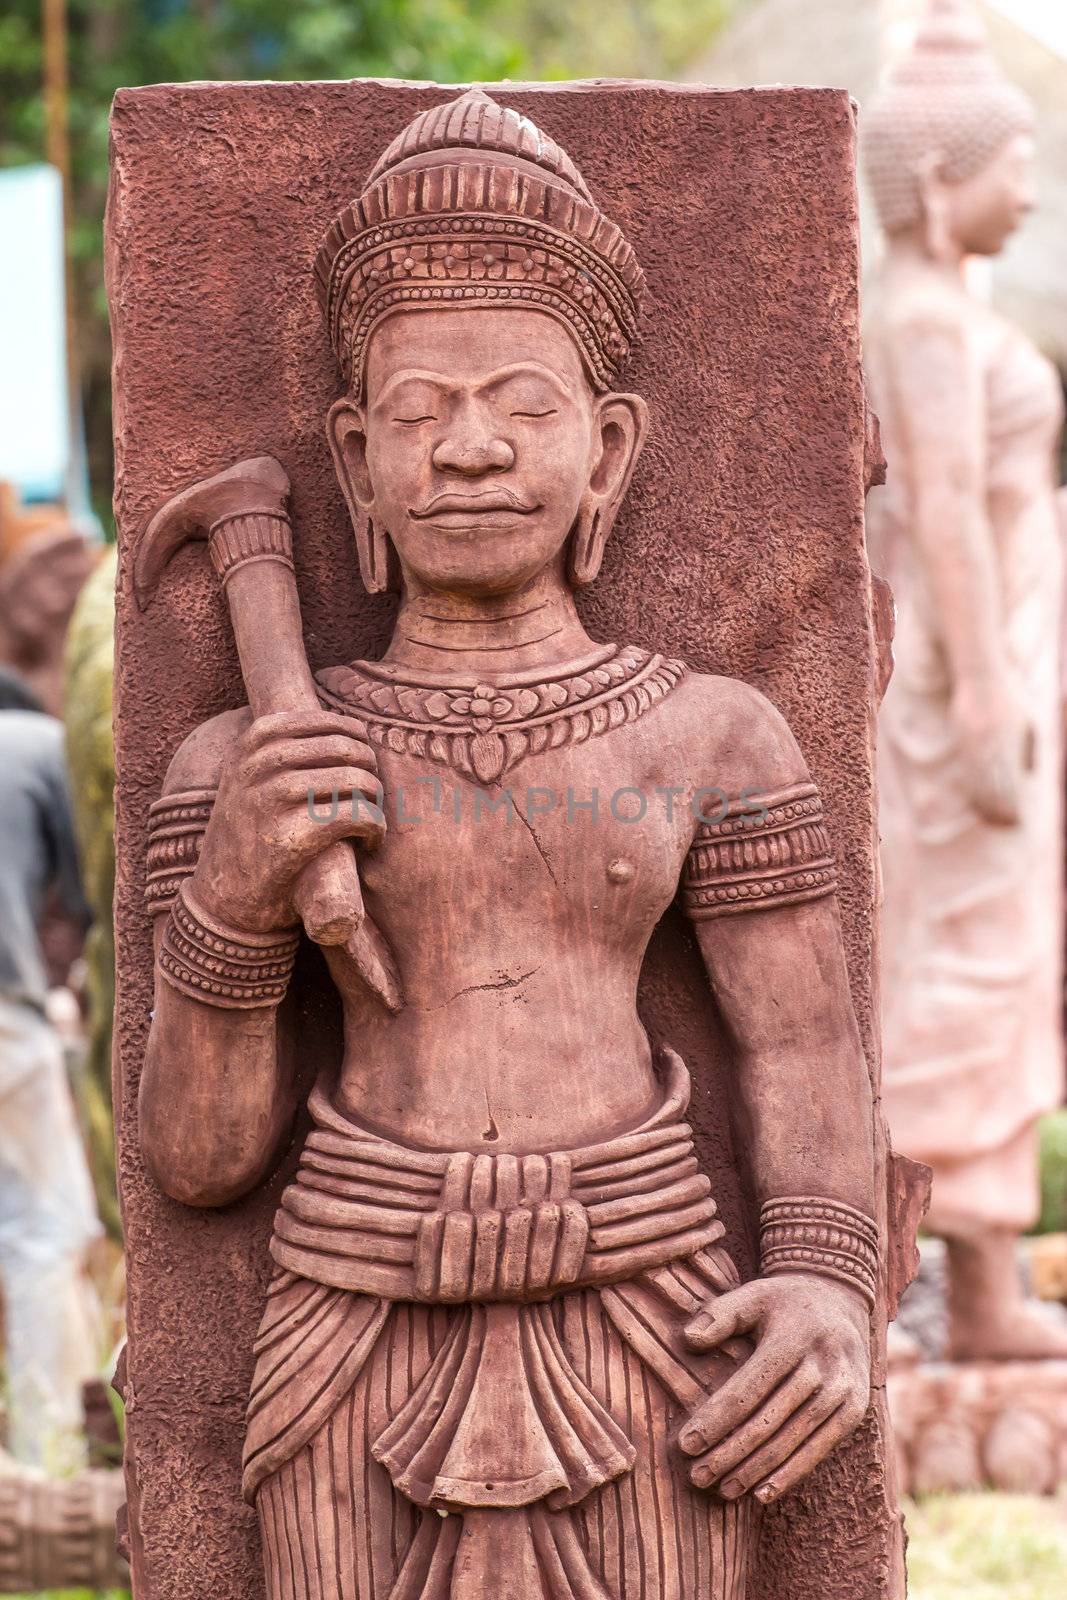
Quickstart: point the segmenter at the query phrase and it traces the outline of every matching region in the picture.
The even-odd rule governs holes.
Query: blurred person
[[[996,256],[1033,204],[1034,119],[1028,101],[1003,77],[965,0],[930,0],[915,41],[860,119],[867,170],[887,241],[866,328],[867,367],[888,465],[887,485],[870,503],[871,562],[889,581],[898,607],[894,670],[880,716],[879,763],[884,880],[884,1104],[897,1147],[934,1168],[933,1198],[927,1226],[947,1242],[950,1356],[967,1360],[1067,1357],[1067,1328],[1025,1300],[1016,1260],[1016,1242],[1038,1215],[1037,1119],[1062,1101],[1062,760],[1060,671],[1063,565],[1055,470],[1063,407],[1057,373],[1024,335],[969,290],[967,258]]]
[[[64,646],[69,623],[79,593],[99,559],[100,552],[73,527],[63,524],[43,528],[27,536],[0,566],[0,660],[15,669],[31,688],[46,711],[56,717],[62,714]]]
[[[86,1008],[87,1048],[78,1083],[78,1101],[102,1223],[117,1244],[123,1236],[117,1195],[111,1088],[112,1017],[114,1006],[114,754],[112,736],[112,700],[117,549],[109,547],[78,597],[66,641],[64,719],[70,783],[77,798],[74,816],[83,890],[93,918],[84,942],[84,987],[82,998]]]
[[[0,669],[0,1265],[4,1309],[10,1451],[18,1460],[59,1472],[78,1466],[82,1451],[82,1382],[96,1372],[100,1318],[85,1268],[86,1251],[100,1231],[94,1195],[66,1073],[60,1037],[48,1018],[48,983],[38,926],[46,897],[53,888],[65,913],[85,924],[85,907],[79,880],[61,723],[33,706],[33,696],[14,674]]]

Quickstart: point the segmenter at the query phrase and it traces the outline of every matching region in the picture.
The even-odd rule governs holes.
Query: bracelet
[[[169,909],[182,882],[193,874],[216,794],[214,789],[184,791],[167,795],[150,806],[146,869],[145,903],[150,916],[161,914]]]
[[[295,959],[300,932],[260,934],[235,930],[213,920],[196,904],[187,879],[178,886],[157,960],[163,978],[179,992],[218,1007],[245,1009],[275,1005],[285,996]]]
[[[811,1197],[790,1197],[765,1202],[760,1212],[760,1271],[765,1275],[784,1272],[806,1271],[832,1277],[859,1291],[873,1309],[877,1291],[879,1252],[877,1225],[863,1213],[841,1202]]]

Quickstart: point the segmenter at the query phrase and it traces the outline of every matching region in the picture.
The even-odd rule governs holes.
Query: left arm
[[[754,696],[746,739],[747,793],[758,783],[764,814],[736,806],[722,823],[700,827],[687,867],[683,905],[692,919],[713,993],[735,1047],[743,1133],[761,1206],[761,1277],[714,1302],[689,1325],[686,1336],[695,1349],[709,1349],[743,1331],[755,1334],[756,1349],[735,1375],[696,1409],[679,1436],[695,1481],[732,1498],[752,1489],[766,1503],[793,1486],[860,1422],[869,1401],[869,1318],[876,1285],[877,1236],[873,1219],[874,1148],[871,1089],[848,986],[829,845],[823,828],[819,798],[786,724],[761,697]]]

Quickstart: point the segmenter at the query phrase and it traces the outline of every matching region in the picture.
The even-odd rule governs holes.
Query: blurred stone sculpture
[[[0,659],[16,669],[31,686],[47,713],[62,716],[63,654],[68,624],[80,591],[99,558],[99,552],[76,529],[63,525],[43,528],[24,539],[0,567]]]
[[[24,1595],[43,1590],[102,1590],[129,1586],[129,1570],[117,1548],[116,1520],[124,1506],[124,1481],[118,1470],[88,1470],[68,1479],[55,1480],[35,1471],[15,1470],[6,1462],[0,1464],[0,1593]]]
[[[527,120],[476,91],[420,114],[393,142],[318,254],[319,292],[347,389],[329,413],[329,435],[368,590],[400,589],[399,616],[384,658],[309,673],[300,630],[284,470],[268,456],[239,464],[170,501],[144,534],[133,573],[142,601],[152,602],[170,554],[188,538],[205,538],[226,594],[250,705],[201,725],[177,752],[152,815],[147,892],[156,923],[156,1007],[140,1089],[140,1140],[157,1182],[187,1205],[226,1206],[270,1172],[295,1112],[293,1019],[286,1000],[301,924],[322,947],[344,1006],[345,1060],[310,1095],[312,1128],[275,1220],[271,1282],[248,1411],[244,1492],[258,1510],[269,1596],[427,1600],[741,1597],[759,1509],[798,1483],[862,1419],[869,1400],[869,1319],[879,1273],[868,1077],[846,983],[831,850],[817,792],[788,726],[758,691],[635,647],[593,643],[578,620],[573,590],[593,581],[646,431],[645,403],[613,387],[636,327],[643,274],[564,150]],[[724,1015],[741,1045],[752,1171],[762,1205],[762,1276],[741,1286],[685,1119],[690,1078],[673,1050],[652,1047],[636,1014],[637,977],[653,927],[677,894]],[[678,767],[672,802],[664,802],[664,751]]]
[[[959,1358],[1067,1356],[1067,1334],[1025,1304],[1016,1271],[1014,1242],[1038,1210],[1035,1120],[1062,1099],[1061,537],[1057,526],[1054,463],[1062,416],[1057,374],[1023,335],[968,290],[966,258],[996,255],[1032,204],[1033,129],[1029,105],[1000,74],[963,0],[932,0],[913,44],[861,120],[866,164],[886,235],[885,256],[870,303],[866,361],[890,472],[870,514],[872,565],[890,581],[898,609],[894,673],[880,715],[880,771],[885,900],[884,1102],[896,1146],[935,1170],[929,1226],[948,1241],[951,1354]]]

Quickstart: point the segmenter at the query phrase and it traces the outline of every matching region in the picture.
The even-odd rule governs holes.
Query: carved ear
[[[344,396],[332,406],[327,418],[327,432],[336,471],[349,511],[355,536],[361,575],[365,587],[370,594],[399,590],[399,565],[389,535],[376,528],[373,519],[374,495],[366,459],[366,430],[365,413],[350,397]]]
[[[943,175],[943,155],[938,151],[926,152],[917,165],[917,181],[923,217],[923,234],[925,247],[931,259],[941,262],[950,260],[953,252],[948,214],[949,206],[948,186]]]
[[[599,437],[599,454],[587,488],[580,503],[568,550],[568,574],[573,587],[582,587],[592,582],[599,572],[606,544],[629,485],[647,430],[647,405],[638,395],[610,394],[596,400],[596,420]]]

